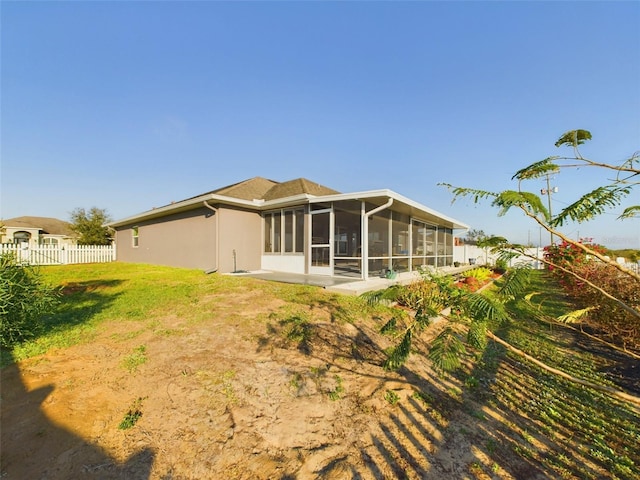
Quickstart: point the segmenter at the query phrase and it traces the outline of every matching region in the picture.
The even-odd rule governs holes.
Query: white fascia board
[[[397,200],[418,209],[435,216],[452,223],[454,229],[463,229],[467,230],[471,227],[459,221],[426,206],[401,195],[394,192],[390,192],[394,195],[394,200]]]
[[[470,227],[463,223],[428,207],[388,189],[383,189],[341,194],[330,195],[315,197],[309,200],[309,203],[319,203],[331,201],[354,200],[359,200],[368,198],[383,197],[391,198],[394,200],[446,221],[452,223],[454,229],[464,229],[468,230]]]
[[[317,197],[307,194],[299,194],[293,196],[260,202],[260,210],[265,210],[281,208],[285,208],[291,206],[303,205],[309,203],[313,199]]]
[[[330,201],[357,200],[366,198],[381,197],[390,197],[395,193],[390,190],[386,189],[382,189],[380,190],[374,190],[358,192],[339,194],[327,195],[314,197],[310,199],[310,203],[320,203]]]

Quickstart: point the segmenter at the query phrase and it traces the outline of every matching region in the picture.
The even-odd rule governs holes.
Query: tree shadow
[[[384,479],[391,475],[395,478],[486,478],[506,475],[512,478],[546,478],[550,476],[581,478],[598,478],[604,472],[614,472],[622,478],[634,478],[639,451],[629,446],[630,438],[618,440],[622,447],[616,452],[607,448],[615,439],[607,437],[607,414],[601,411],[606,404],[616,420],[628,425],[637,422],[637,414],[630,408],[600,394],[563,381],[513,357],[500,344],[491,344],[456,374],[439,374],[420,368],[419,364],[401,367],[397,372],[414,392],[399,401],[387,415],[380,417],[374,430],[369,433],[370,446],[360,449],[360,463],[374,479]],[[563,346],[572,345],[572,338],[565,338]],[[508,338],[510,326],[499,334]],[[594,418],[594,422],[585,424],[584,417]],[[416,357],[426,352],[415,352]]]
[[[118,286],[125,281],[118,279],[111,279],[107,280],[96,280],[66,283],[61,287],[61,303],[53,314],[42,319],[45,327],[61,330],[65,330],[86,322],[112,304],[121,294],[108,291],[112,288]]]
[[[150,448],[144,448],[130,456],[125,462],[119,462],[97,445],[56,424],[43,412],[43,403],[49,402],[53,397],[55,386],[49,385],[30,390],[23,379],[23,375],[11,352],[3,350],[3,364],[7,365],[0,371],[2,388],[0,417],[2,426],[0,437],[3,452],[0,461],[0,477],[15,478],[39,478],[58,479],[83,478],[118,479],[124,478],[149,479],[156,453]],[[118,286],[122,280],[101,280],[75,283],[64,286],[62,290],[61,303],[53,314],[44,318],[40,337],[48,330],[63,331],[86,322],[113,302],[119,294],[108,293],[108,287]]]
[[[59,289],[60,296],[58,304],[53,312],[40,318],[38,325],[27,342],[36,342],[41,338],[48,335],[63,333],[75,327],[88,322],[96,315],[113,303],[121,294],[109,292],[110,288],[123,284],[123,280],[115,279],[65,283]],[[0,366],[4,367],[15,361],[10,351],[3,348],[0,352]]]
[[[633,445],[633,432],[621,436],[620,440],[605,437],[615,430],[606,430],[607,414],[603,410],[609,409],[613,417],[629,425],[637,424],[637,415],[623,405],[595,392],[564,382],[511,354],[501,345],[493,342],[483,351],[469,351],[461,370],[453,374],[440,374],[432,370],[426,360],[429,344],[426,334],[422,339],[414,338],[412,359],[396,372],[368,372],[365,376],[378,379],[378,386],[366,390],[367,399],[358,395],[355,403],[366,411],[373,404],[373,412],[383,412],[363,428],[362,438],[356,449],[338,461],[329,462],[320,472],[328,478],[526,478],[537,479],[553,477],[602,478],[603,472],[614,472],[620,478],[635,478],[640,452]],[[349,309],[341,310],[318,301],[315,306],[329,310],[332,321],[313,323],[310,338],[303,353],[334,369],[359,375],[358,363],[382,366],[386,357],[378,333],[354,323],[347,329],[336,326]],[[544,339],[543,348],[558,352],[559,358],[550,353],[549,363],[564,368],[571,359],[569,353],[577,346],[576,339],[522,312],[517,313],[525,322],[505,325],[498,335],[514,343],[518,334],[526,333],[523,347],[536,346],[539,339]],[[386,388],[399,395],[394,404],[393,396],[383,400]],[[262,338],[258,350],[274,344],[267,338]],[[351,475],[344,476],[344,461],[351,465]],[[270,335],[282,334],[281,330],[267,328]],[[622,365],[614,355],[609,357],[617,366]],[[548,306],[558,309],[562,306],[559,302]],[[592,348],[594,355],[606,353]],[[636,385],[627,381],[627,390]],[[585,415],[595,419],[591,425]],[[518,332],[525,327],[530,327],[528,332]]]

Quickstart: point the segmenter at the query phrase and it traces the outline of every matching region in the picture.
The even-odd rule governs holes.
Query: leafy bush
[[[634,348],[640,348],[640,323],[637,318],[614,301],[606,297],[585,282],[588,281],[608,292],[612,293],[616,298],[631,307],[640,310],[640,286],[634,278],[624,274],[615,268],[587,255],[576,246],[565,243],[545,247],[545,257],[556,266],[550,266],[549,270],[557,277],[565,292],[576,301],[579,307],[593,307],[586,318],[587,324],[594,329],[609,336],[626,346]],[[602,253],[606,252],[603,246],[589,244],[590,249]],[[557,267],[568,269],[583,279],[581,280]]]
[[[502,259],[498,259],[495,264],[494,271],[495,272],[499,274],[504,274],[508,269],[508,263],[506,260]]]
[[[574,276],[562,270],[562,268],[572,270],[589,264],[594,260],[591,256],[586,254],[582,249],[575,245],[565,242],[556,245],[552,245],[544,247],[544,255],[545,259],[553,264],[549,266],[549,270],[559,279],[562,284],[575,282]],[[584,245],[597,253],[606,254],[606,248],[600,245],[584,242]]]
[[[466,278],[476,278],[479,283],[483,283],[491,277],[492,271],[485,267],[479,267],[465,272],[464,274]]]
[[[589,326],[611,337],[625,346],[640,350],[640,323],[636,317],[624,309],[617,303],[591,288],[583,282],[565,282],[565,291],[582,307],[596,306],[593,310],[589,311],[586,321]],[[612,292],[616,298],[628,305],[640,311],[640,285],[632,278],[622,273],[613,267],[594,261],[589,264],[583,265],[576,269],[576,273],[608,292]]]
[[[438,287],[433,281],[424,278],[403,287],[398,290],[398,296],[397,300],[399,304],[415,310],[417,310],[422,307],[427,307],[440,310],[444,307],[444,300]]]
[[[41,316],[52,310],[57,303],[58,291],[44,283],[37,269],[31,266],[18,264],[13,254],[2,254],[0,258],[0,346],[7,349],[19,342],[38,334],[41,327],[38,321]]]

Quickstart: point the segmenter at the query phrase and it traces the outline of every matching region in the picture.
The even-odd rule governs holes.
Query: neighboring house
[[[78,236],[72,229],[70,223],[55,218],[43,217],[24,216],[4,220],[0,220],[0,243],[25,243],[32,247],[43,245],[55,245],[60,246],[76,244]]]
[[[384,275],[389,268],[399,272],[414,270],[423,265],[446,266],[453,264],[453,229],[469,229],[466,225],[387,189],[344,194],[302,178],[280,183],[260,177],[250,179],[107,224],[116,230],[117,257],[120,261],[145,263],[194,268],[225,273],[243,270],[261,270],[365,278]]]

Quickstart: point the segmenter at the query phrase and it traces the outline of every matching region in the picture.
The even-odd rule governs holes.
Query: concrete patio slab
[[[385,289],[390,286],[399,284],[404,285],[408,284],[420,279],[420,274],[417,272],[407,272],[398,274],[395,279],[380,278],[376,277],[365,280],[357,278],[318,275],[298,274],[282,272],[264,271],[265,270],[257,271],[237,273],[231,274],[285,283],[311,285],[320,287],[333,292],[352,295],[360,295],[366,292]],[[460,267],[444,267],[437,270],[439,272],[446,275],[457,275],[476,266],[462,266]]]

